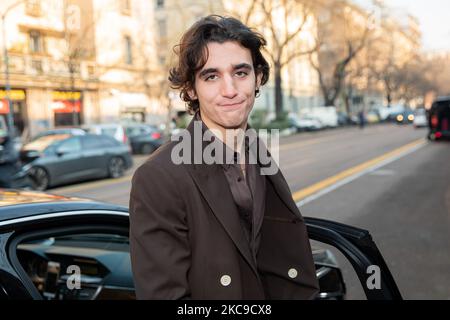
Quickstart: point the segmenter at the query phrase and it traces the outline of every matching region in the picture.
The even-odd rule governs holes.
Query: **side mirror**
[[[316,276],[319,282],[320,291],[316,299],[321,300],[341,300],[345,299],[346,293],[346,285],[341,270],[338,265],[334,254],[330,250],[324,249],[317,249],[312,251],[316,269]]]
[[[68,153],[68,152],[67,150],[59,149],[61,150],[57,150],[56,153],[57,156],[60,157]]]

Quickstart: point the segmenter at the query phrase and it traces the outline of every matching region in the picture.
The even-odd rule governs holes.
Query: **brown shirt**
[[[226,150],[230,148],[224,142],[224,164],[222,164],[223,171],[226,178],[236,206],[238,210],[242,227],[247,239],[254,258],[256,263],[256,255],[258,251],[260,236],[254,233],[254,227],[262,217],[264,213],[265,193],[265,177],[260,175],[260,168],[258,164],[249,164],[249,158],[250,152],[254,153],[257,151],[254,147],[255,140],[250,146],[246,138],[245,143],[245,174],[242,170],[240,162],[240,154],[232,150],[227,151],[234,155],[234,160],[232,164],[227,164],[225,161]],[[202,121],[202,126],[203,132],[209,129]],[[196,120],[201,121],[200,112],[195,115]]]

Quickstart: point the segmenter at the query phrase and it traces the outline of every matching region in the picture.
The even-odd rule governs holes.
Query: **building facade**
[[[151,114],[156,119],[162,117],[165,111],[153,96],[149,88],[153,87],[152,76],[155,72],[157,60],[152,24],[153,20],[154,5],[153,1],[121,0],[31,0],[25,1],[5,0],[0,3],[0,13],[5,14],[4,33],[6,37],[1,39],[7,49],[9,64],[9,91],[6,81],[5,55],[2,54],[0,81],[1,116],[6,117],[8,110],[7,95],[14,110],[14,123],[20,133],[26,136],[31,136],[42,130],[58,126],[78,125],[99,122],[111,122],[126,118],[131,118],[151,122]]]

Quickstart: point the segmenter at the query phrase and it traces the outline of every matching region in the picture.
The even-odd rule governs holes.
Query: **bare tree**
[[[315,42],[309,43],[302,38],[302,33],[311,27],[314,11],[318,1],[304,0],[253,0],[248,2],[247,7],[243,7],[239,2],[239,8],[229,9],[230,13],[238,18],[245,23],[262,32],[267,37],[268,44],[264,51],[271,63],[273,68],[274,84],[274,95],[276,116],[278,120],[283,112],[283,85],[282,72],[294,59],[311,54],[316,51],[316,46]]]
[[[155,20],[153,27],[155,34],[156,57],[153,55],[149,55],[147,50],[148,42],[141,39],[135,43],[135,47],[139,60],[139,71],[138,76],[143,84],[147,95],[158,101],[166,109],[167,113],[165,124],[165,134],[168,135],[170,130],[170,124],[172,120],[174,107],[173,103],[175,92],[172,91],[168,78],[170,70],[174,65],[175,57],[175,49],[182,35],[190,26],[200,14],[202,15],[210,13],[214,11],[214,7],[210,2],[200,3],[193,3],[187,4],[180,0],[167,1],[164,7],[164,14]]]
[[[350,4],[348,0],[336,0],[327,2],[317,9],[318,23],[317,38],[318,48],[315,55],[311,53],[310,58],[311,65],[317,72],[321,91],[323,96],[325,105],[334,105],[343,88],[345,78],[350,73],[348,71],[350,64],[366,46],[368,38],[373,27],[372,22],[371,14],[363,11],[359,8]]]

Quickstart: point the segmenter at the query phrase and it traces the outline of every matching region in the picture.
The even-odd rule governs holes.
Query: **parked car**
[[[295,128],[297,132],[308,131],[314,131],[319,130],[323,128],[323,124],[316,118],[309,116],[295,116],[293,115],[289,117],[289,120],[291,124],[291,126]]]
[[[431,140],[437,140],[445,138],[450,139],[450,96],[446,97],[441,97],[435,100],[429,112],[429,129],[428,138]]]
[[[419,108],[414,111],[414,119],[413,124],[415,128],[426,127],[428,124],[426,110],[423,108]]]
[[[367,123],[372,124],[380,122],[380,117],[379,113],[375,110],[370,110],[366,115],[366,119]]]
[[[332,106],[318,106],[314,107],[301,108],[301,116],[308,116],[317,119],[321,122],[324,127],[330,128],[334,128],[338,126],[338,115],[336,107]]]
[[[144,124],[126,124],[124,126],[126,134],[129,139],[131,147],[133,153],[138,154],[150,154],[162,145],[164,141],[163,137],[163,133],[153,126]]]
[[[95,201],[33,192],[24,192],[12,190],[0,190],[0,244],[0,255],[2,259],[0,266],[0,299],[74,300],[115,299],[135,299],[134,287],[129,250],[129,218],[127,208]],[[389,300],[402,298],[395,282],[382,256],[368,231],[326,220],[304,217],[310,239],[314,240],[313,253],[320,290],[317,299],[345,299],[346,287],[342,273],[331,251],[317,246],[332,247],[341,251],[354,270],[369,300]],[[373,290],[365,284],[371,275],[367,270],[375,265],[379,267],[380,289]],[[79,289],[69,288],[70,277],[78,270]]]
[[[114,178],[122,176],[125,170],[132,166],[132,159],[129,150],[127,146],[106,135],[95,135],[89,134],[77,136],[73,136],[68,134],[61,134],[42,137],[27,144],[21,149],[21,158],[22,162],[29,165],[30,178],[34,183],[34,188],[38,190],[43,190],[57,185],[78,182],[89,179],[109,177]]]
[[[110,136],[114,138],[118,141],[125,144],[129,144],[129,140],[124,127],[122,124],[90,124],[88,125],[84,125],[83,124],[82,129],[89,133],[94,134],[100,135],[101,134]]]
[[[409,124],[413,123],[414,119],[414,115],[413,111],[409,110],[406,110],[402,112],[397,114],[395,117],[396,123],[399,124]]]
[[[338,112],[338,125],[341,126],[349,125],[353,125],[357,124],[357,121],[354,121],[354,119],[346,113],[344,112]]]

